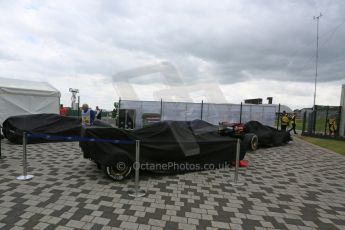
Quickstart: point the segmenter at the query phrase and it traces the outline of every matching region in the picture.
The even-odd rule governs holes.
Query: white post
[[[139,159],[140,155],[140,140],[136,140],[136,154],[135,171],[135,188],[128,191],[128,195],[132,197],[140,197],[145,196],[146,192],[145,190],[139,188],[139,177],[140,163]]]
[[[240,186],[245,184],[241,182],[239,182],[238,174],[239,172],[239,163],[240,147],[240,139],[237,139],[236,152],[235,170],[234,177],[234,181],[230,183],[231,185],[236,186]]]
[[[27,141],[26,134],[27,136],[26,132],[23,132],[23,175],[17,177],[17,180],[30,180],[35,176],[31,175],[27,175]]]

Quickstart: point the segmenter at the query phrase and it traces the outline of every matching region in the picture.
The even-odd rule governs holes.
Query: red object
[[[60,107],[60,115],[62,116],[66,116],[67,114],[67,108],[63,107]]]
[[[248,161],[242,160],[240,160],[239,163],[239,167],[248,167]]]
[[[240,160],[239,163],[239,167],[248,167],[248,161],[244,160]],[[237,165],[236,164],[236,161],[232,161],[231,164],[233,166]]]

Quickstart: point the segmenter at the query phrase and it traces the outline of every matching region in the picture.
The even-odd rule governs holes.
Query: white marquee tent
[[[14,79],[0,78],[0,124],[2,124],[5,119],[11,116],[20,115],[30,114],[47,113],[59,113],[60,92],[47,82],[40,82]]]

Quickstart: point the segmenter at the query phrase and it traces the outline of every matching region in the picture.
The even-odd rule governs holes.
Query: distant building
[[[257,98],[253,99],[245,99],[244,102],[246,104],[262,104],[262,98]]]

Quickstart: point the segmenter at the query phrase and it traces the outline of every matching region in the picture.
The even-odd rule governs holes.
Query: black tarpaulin
[[[236,154],[236,147],[237,139],[219,135],[216,131],[204,132],[196,134],[193,130],[201,130],[198,128],[213,127],[210,123],[196,120],[191,122],[177,121],[168,121],[157,123],[151,126],[132,131],[127,131],[114,128],[98,128],[88,127],[83,129],[82,136],[84,137],[97,138],[141,140],[140,159],[141,162],[157,163],[162,162],[174,162],[181,163],[185,162],[194,163],[211,163],[215,164],[227,161],[235,160]],[[134,161],[135,151],[134,145],[118,145],[110,143],[105,143],[80,142],[85,158],[91,158],[104,165],[110,165],[117,161],[119,156],[122,158],[128,157],[131,161]],[[244,158],[246,151],[246,147],[241,144],[241,150],[240,159]]]
[[[290,133],[285,131],[277,130],[275,128],[261,124],[260,122],[254,121],[250,121],[245,124],[246,130],[247,132],[256,134],[258,137],[259,145],[264,146],[278,146],[283,145],[289,142],[291,139]]]
[[[3,126],[3,132],[5,137],[10,141],[17,144],[22,144],[22,133],[24,132],[38,134],[44,134],[62,136],[80,136],[81,130],[81,119],[70,117],[61,116],[56,114],[35,114],[33,115],[28,115],[14,116],[10,117],[4,121]],[[44,139],[30,139],[27,143],[32,143],[51,142]],[[94,125],[108,126],[103,122],[96,120]]]

